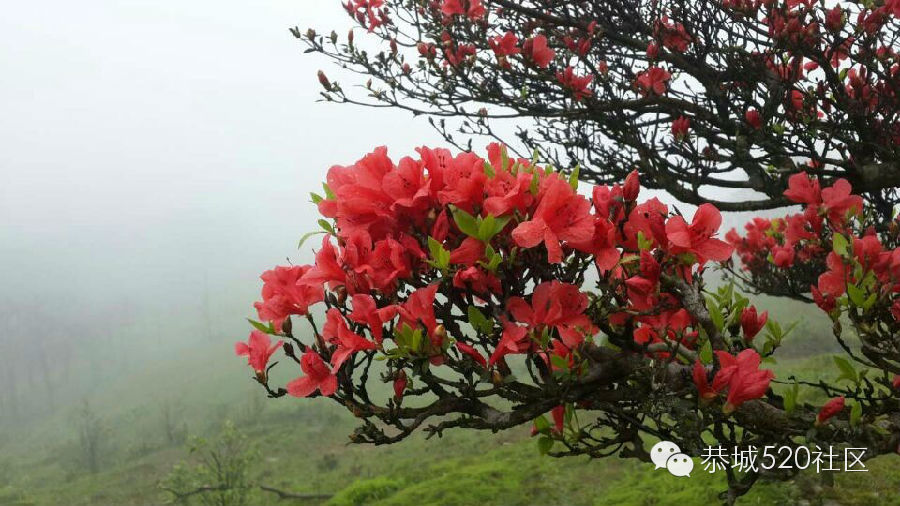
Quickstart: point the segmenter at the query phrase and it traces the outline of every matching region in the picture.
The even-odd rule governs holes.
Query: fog
[[[252,302],[259,296],[259,273],[279,263],[311,261],[309,249],[297,251],[297,240],[317,227],[308,192],[318,191],[329,165],[350,163],[378,145],[387,145],[395,158],[412,152],[415,146],[444,144],[424,119],[399,111],[321,103],[316,72],[321,68],[346,86],[358,82],[316,55],[302,54],[305,47],[287,31],[292,26],[345,33],[351,23],[336,0],[303,0],[158,2],[146,0],[74,2],[56,0],[8,4],[0,22],[0,245],[0,428],[58,411],[100,391],[125,373],[144,370],[187,349],[205,347],[224,352],[246,335]],[[221,365],[246,375],[238,359]]]
[[[142,0],[72,2],[56,0],[7,4],[0,19],[0,234],[0,421],[21,420],[54,409],[48,397],[77,399],[124,368],[146,367],[149,360],[161,360],[175,350],[193,346],[229,347],[245,334],[246,322],[259,289],[258,274],[277,263],[310,259],[296,251],[298,237],[316,228],[309,192],[318,189],[329,165],[350,163],[377,145],[388,145],[395,156],[439,139],[424,121],[396,111],[370,111],[318,102],[317,69],[324,68],[337,79],[341,73],[315,55],[302,55],[303,46],[287,30],[291,26],[346,29],[350,24],[338,2],[332,0],[159,2]],[[236,373],[245,373],[235,359]]]

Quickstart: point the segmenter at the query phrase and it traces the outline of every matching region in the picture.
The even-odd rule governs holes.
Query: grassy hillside
[[[247,370],[224,348],[218,352],[201,351],[182,354],[163,364],[123,377],[89,399],[90,412],[96,413],[102,435],[98,473],[86,470],[79,435],[84,407],[78,399],[60,414],[37,423],[8,429],[0,441],[0,505],[15,504],[120,505],[159,504],[172,498],[157,487],[177,462],[193,460],[179,438],[184,432],[214,438],[228,418],[258,451],[249,471],[254,481],[287,491],[333,494],[327,505],[493,505],[566,504],[577,505],[651,505],[715,503],[716,494],[723,489],[723,474],[710,475],[697,466],[691,478],[677,478],[644,463],[614,458],[595,460],[584,458],[555,459],[540,456],[526,426],[498,434],[450,431],[441,439],[425,440],[421,435],[389,448],[346,444],[354,423],[352,416],[326,401],[266,400],[247,378]],[[900,478],[897,457],[883,457],[871,462],[872,472],[837,474],[834,488],[824,487],[820,476],[807,473],[788,483],[763,483],[742,500],[741,504],[832,504],[861,505],[896,504]],[[795,359],[776,365],[780,374],[814,375],[823,370],[827,356],[803,361]],[[247,504],[273,503],[275,496],[255,490],[247,497]]]

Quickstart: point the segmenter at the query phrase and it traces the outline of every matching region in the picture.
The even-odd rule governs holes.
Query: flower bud
[[[393,387],[396,399],[399,400],[403,398],[404,391],[406,390],[408,383],[408,379],[406,374],[404,370],[400,370],[397,374],[395,378],[393,383]]]
[[[319,70],[317,74],[319,82],[326,91],[332,91],[332,85],[323,71]]]
[[[845,408],[845,397],[841,396],[832,399],[825,403],[817,416],[815,423],[816,426],[820,426],[839,413]]]
[[[623,187],[623,197],[625,201],[635,201],[639,195],[640,185],[639,176],[637,170],[633,170],[626,178]]]

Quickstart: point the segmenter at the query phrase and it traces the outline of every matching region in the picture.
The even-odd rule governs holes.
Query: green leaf
[[[839,255],[843,257],[847,256],[849,244],[847,239],[841,234],[836,233],[833,237],[833,251]]]
[[[256,329],[267,334],[276,334],[276,333],[270,322],[268,325],[267,325],[249,318],[247,318],[248,322]]]
[[[486,162],[485,160],[483,170],[484,168],[484,172],[489,178],[493,178],[496,174],[494,169],[492,165],[487,161]]]
[[[330,188],[326,183],[322,184],[327,200],[332,200],[336,199],[336,196]]]
[[[410,348],[413,352],[417,352],[421,351],[423,342],[423,333],[421,329],[417,329],[412,332],[411,337],[410,344]]]
[[[478,225],[478,238],[485,242],[489,242],[493,235],[494,226],[495,218],[491,215],[486,216],[488,217],[483,218],[479,217],[476,221]]]
[[[430,263],[440,270],[446,270],[449,266],[450,253],[446,250],[442,244],[432,237],[428,237],[428,246],[431,258]]]
[[[856,426],[858,425],[862,415],[862,406],[860,402],[853,400],[851,403],[851,408],[850,417],[849,421],[851,426]]]
[[[332,226],[327,220],[323,219],[319,219],[317,223],[321,226],[324,231],[331,235],[336,235]]]
[[[564,371],[569,369],[569,363],[567,359],[561,356],[557,355],[551,355],[550,359],[551,365],[558,369],[564,370]]]
[[[644,250],[648,250],[652,247],[653,241],[645,236],[642,231],[638,231],[637,237],[639,249],[643,251]]]
[[[719,331],[722,331],[724,328],[724,318],[721,311],[718,307],[714,307],[709,309],[711,319],[714,324]]]
[[[712,363],[713,359],[713,352],[711,344],[708,338],[701,347],[699,356],[702,363],[708,365]]]
[[[857,372],[849,360],[844,357],[837,355],[833,355],[833,361],[841,372],[840,376],[836,379],[839,381],[842,379],[847,379],[855,383],[859,383],[859,377]]]
[[[847,289],[848,295],[852,303],[857,307],[861,307],[865,304],[866,300],[866,296],[862,289],[857,286],[852,284],[848,284]]]
[[[569,183],[572,188],[577,190],[578,186],[580,169],[580,164],[576,164],[576,165],[571,172],[569,178]]]
[[[479,229],[478,224],[474,216],[461,209],[453,207],[452,214],[457,227],[465,234],[471,237],[478,238],[479,236]]]
[[[311,202],[315,204],[317,204],[325,199],[321,196],[313,192],[310,192]]]
[[[538,441],[538,450],[541,455],[546,455],[552,448],[554,444],[554,440],[546,436],[542,436]]]
[[[539,190],[539,177],[537,173],[533,173],[532,179],[529,190],[532,194],[532,195],[536,196],[538,194]]]
[[[324,231],[312,231],[314,232],[309,232],[303,235],[300,239],[297,246],[298,249],[302,248],[303,244],[312,236],[325,233]]]
[[[787,413],[792,413],[795,409],[798,397],[799,391],[799,385],[795,382],[790,389],[785,392],[784,397],[784,408]]]
[[[467,310],[469,322],[475,330],[483,334],[490,334],[493,330],[493,321],[486,318],[480,310],[474,306],[469,306]]]
[[[550,427],[549,421],[547,419],[545,415],[539,415],[534,421],[534,426],[538,433],[545,433],[549,431]]]

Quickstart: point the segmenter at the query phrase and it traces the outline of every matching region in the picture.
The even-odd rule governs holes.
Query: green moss
[[[362,506],[369,505],[390,497],[396,492],[401,489],[403,485],[403,481],[383,476],[370,479],[358,480],[335,495],[328,503],[329,506]]]

